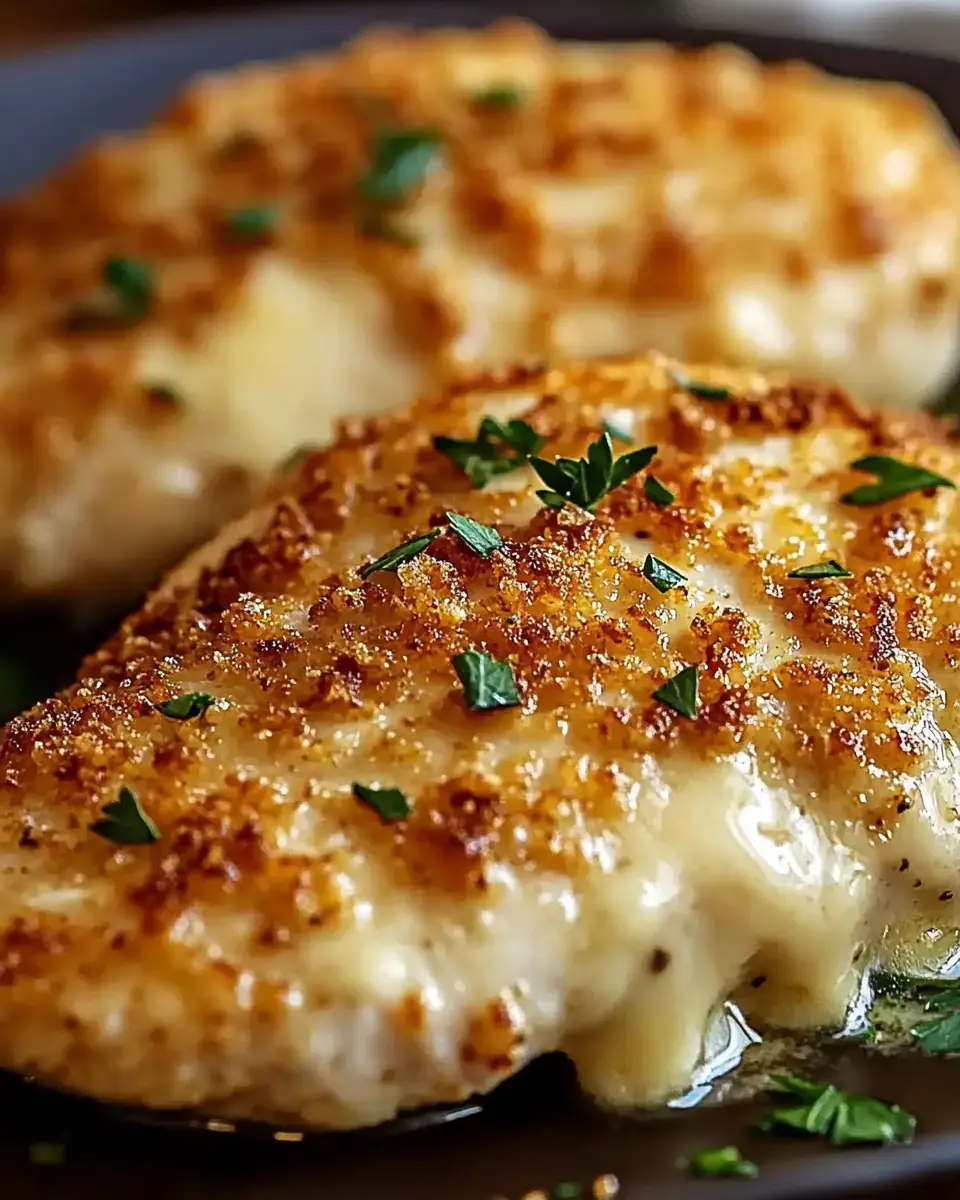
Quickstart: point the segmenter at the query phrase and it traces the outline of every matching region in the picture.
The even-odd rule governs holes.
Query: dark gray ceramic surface
[[[433,1120],[361,1136],[308,1138],[303,1143],[274,1142],[261,1130],[251,1137],[137,1123],[92,1106],[44,1093],[0,1076],[0,1187],[5,1198],[136,1196],[138,1200],[326,1200],[488,1200],[496,1194],[519,1198],[525,1191],[611,1172],[620,1178],[622,1200],[680,1200],[700,1196],[775,1197],[916,1195],[960,1195],[960,1132],[960,1063],[912,1056],[889,1061],[850,1050],[829,1067],[844,1084],[895,1100],[918,1114],[920,1137],[909,1149],[849,1152],[753,1133],[757,1105],[708,1108],[645,1119],[601,1114],[579,1097],[569,1071],[559,1060],[543,1063],[476,1113],[454,1122]],[[479,24],[507,10],[497,5],[451,3],[443,5],[325,7],[168,24],[0,65],[0,194],[28,183],[97,133],[138,127],[194,73],[257,59],[275,58],[335,45],[368,21],[401,19],[409,24]],[[960,128],[960,75],[955,65],[932,57],[787,40],[737,36],[766,57],[800,56],[845,74],[904,80],[927,90]],[[687,41],[712,40],[712,31],[677,28],[659,9],[619,0],[559,1],[546,7],[517,6],[560,35],[600,38],[664,36]],[[735,1142],[762,1165],[754,1183],[690,1183],[676,1162],[700,1147]],[[28,1144],[67,1133],[67,1163],[61,1167],[34,1167],[27,1161]]]

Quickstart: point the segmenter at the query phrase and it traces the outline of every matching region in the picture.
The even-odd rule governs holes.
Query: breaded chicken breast
[[[958,728],[960,445],[931,418],[869,415],[836,390],[771,384],[754,372],[688,367],[657,357],[486,377],[397,414],[351,423],[335,445],[294,468],[267,502],[184,565],[93,659],[74,687],[9,724],[0,741],[5,870],[0,880],[0,1064],[60,1086],[116,1101],[343,1127],[377,1123],[408,1107],[458,1099],[490,1088],[545,1050],[566,1050],[588,1090],[609,1104],[653,1103],[684,1087],[698,1063],[707,1022],[729,996],[761,1027],[838,1026],[880,939],[916,921],[956,928]]]
[[[331,56],[245,70],[197,83],[144,135],[96,145],[47,184],[0,210],[0,573],[5,599],[39,594],[75,598],[87,606],[136,595],[188,548],[243,511],[277,463],[300,442],[327,442],[340,418],[403,403],[474,366],[647,350],[776,368],[844,382],[866,400],[915,406],[950,376],[957,352],[960,173],[956,146],[929,102],[903,87],[840,80],[798,63],[767,67],[732,47],[680,51],[664,45],[608,46],[555,43],[533,28],[511,24],[479,32],[373,33]]]

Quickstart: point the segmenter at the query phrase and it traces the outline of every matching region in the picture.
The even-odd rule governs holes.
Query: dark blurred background
[[[799,34],[871,44],[931,50],[960,57],[960,0],[621,0],[634,12],[665,10],[701,25]],[[0,56],[166,16],[289,5],[296,0],[0,0]],[[516,8],[523,12],[525,0],[517,0]],[[326,0],[327,4],[343,4],[345,0]],[[325,0],[311,0],[320,7]]]

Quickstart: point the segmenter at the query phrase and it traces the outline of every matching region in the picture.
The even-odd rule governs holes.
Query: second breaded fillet
[[[841,381],[866,400],[915,406],[949,377],[957,354],[960,169],[953,139],[927,101],[903,87],[840,80],[799,64],[765,66],[734,48],[557,44],[531,27],[509,25],[478,32],[374,33],[334,55],[201,81],[143,136],[104,142],[43,187],[0,210],[0,578],[5,598],[46,593],[92,603],[135,595],[186,549],[243,509],[277,462],[301,441],[327,441],[340,418],[405,402],[470,366],[656,349],[703,360],[743,362]]]
[[[544,1050],[568,1051],[589,1090],[611,1104],[655,1103],[690,1081],[710,1016],[731,995],[757,1025],[837,1026],[882,937],[909,941],[912,921],[957,929],[960,594],[959,446],[933,420],[868,416],[831,390],[769,385],[761,376],[651,359],[494,379],[349,429],[331,450],[309,458],[267,504],[186,564],[93,660],[78,685],[8,725],[0,743],[0,1065],[114,1101],[342,1126],[381,1122],[401,1109],[487,1090]],[[555,508],[556,461],[593,447],[582,502]],[[477,474],[504,458],[520,462],[476,491],[450,455]],[[435,434],[469,443],[483,417],[495,419],[473,460]],[[632,458],[606,471],[605,422]],[[517,447],[539,437],[546,489]]]

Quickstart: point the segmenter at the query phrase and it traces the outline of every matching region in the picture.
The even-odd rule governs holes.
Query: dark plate
[[[894,1099],[918,1115],[921,1137],[910,1149],[851,1152],[759,1135],[751,1130],[759,1106],[738,1104],[639,1118],[602,1114],[579,1097],[568,1065],[556,1058],[545,1060],[485,1103],[457,1112],[419,1114],[381,1130],[346,1136],[311,1136],[254,1128],[216,1132],[178,1116],[119,1113],[0,1078],[0,1169],[5,1197],[175,1197],[179,1200],[333,1200],[489,1200],[576,1180],[586,1185],[607,1172],[619,1177],[621,1200],[677,1200],[704,1195],[771,1197],[907,1195],[902,1188],[922,1180],[925,1195],[957,1195],[960,1166],[960,1063],[909,1055],[891,1060],[851,1049],[834,1055],[825,1068],[846,1086]],[[452,3],[390,7],[364,4],[172,23],[4,64],[0,74],[0,193],[22,186],[59,162],[85,140],[105,131],[137,128],[194,73],[257,59],[275,58],[334,45],[369,22],[386,20],[411,24],[480,24],[507,11],[499,5]],[[658,9],[622,0],[557,0],[548,6],[517,5],[558,35],[614,39],[656,35],[694,43],[732,36],[766,57],[804,57],[842,74],[904,80],[928,91],[960,129],[960,88],[955,64],[931,56],[679,27]],[[753,1183],[688,1183],[676,1162],[697,1149],[734,1142],[761,1165],[761,1177]],[[35,1167],[28,1162],[27,1145],[67,1134],[67,1161],[64,1167]]]

